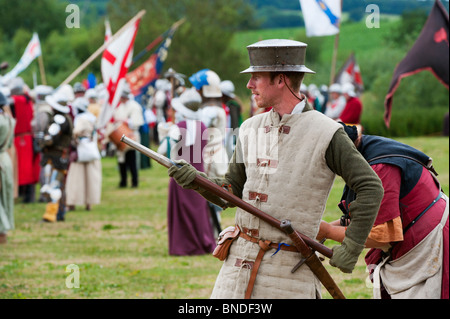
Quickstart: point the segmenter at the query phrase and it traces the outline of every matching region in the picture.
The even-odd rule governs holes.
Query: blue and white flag
[[[1,79],[2,83],[6,84],[12,79],[16,77],[21,72],[27,68],[34,59],[41,55],[41,47],[38,34],[34,32],[32,38],[26,48],[20,60],[14,68],[8,73],[4,75]]]
[[[300,0],[301,9],[302,11],[306,29],[306,35],[309,37],[334,35],[339,33],[339,27],[341,16],[341,0]]]

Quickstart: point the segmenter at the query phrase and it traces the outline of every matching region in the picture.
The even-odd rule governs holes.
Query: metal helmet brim
[[[270,39],[268,40],[263,40],[248,46],[247,47],[250,63],[250,67],[240,73],[271,72],[293,72],[316,73],[304,65],[307,44],[298,41],[282,39]]]

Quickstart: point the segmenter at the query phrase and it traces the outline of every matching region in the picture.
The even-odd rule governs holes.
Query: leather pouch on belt
[[[231,245],[234,240],[238,238],[240,231],[239,227],[237,226],[230,226],[225,229],[219,234],[218,243],[216,247],[213,252],[213,256],[217,258],[222,261],[226,259],[229,253],[229,250]]]

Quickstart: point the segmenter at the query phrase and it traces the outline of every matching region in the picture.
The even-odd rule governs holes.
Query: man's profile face
[[[247,88],[251,91],[254,97],[254,100],[258,108],[263,108],[270,107],[274,106],[279,94],[278,88],[276,84],[278,80],[276,77],[274,81],[271,81],[270,74],[269,72],[254,72],[256,73],[251,73],[251,77],[247,84]]]

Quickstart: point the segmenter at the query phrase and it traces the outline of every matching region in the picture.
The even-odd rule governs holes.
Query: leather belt
[[[258,271],[260,265],[266,251],[270,249],[279,249],[294,252],[299,252],[295,246],[289,246],[273,243],[269,240],[264,241],[260,239],[247,235],[248,232],[252,234],[260,232],[256,229],[250,229],[243,227],[242,228],[246,232],[241,231],[238,236],[250,242],[256,243],[261,247],[254,262],[240,259],[236,259],[235,266],[240,267],[242,266],[251,269],[251,273],[247,288],[245,295],[245,299],[250,299],[256,278]]]
[[[17,137],[32,136],[32,133],[30,132],[23,132],[19,133],[15,133],[15,135],[13,136]]]
[[[278,245],[280,244],[270,242],[269,247],[270,248],[276,249],[280,248],[282,250],[294,252],[298,252],[298,249],[294,246]],[[244,226],[243,231],[240,232],[239,237],[240,237],[248,241],[250,241],[254,243],[258,243],[263,240],[261,240],[250,236],[243,232],[248,228],[245,228]],[[256,230],[251,229],[247,230],[253,233],[254,232],[258,230]]]

